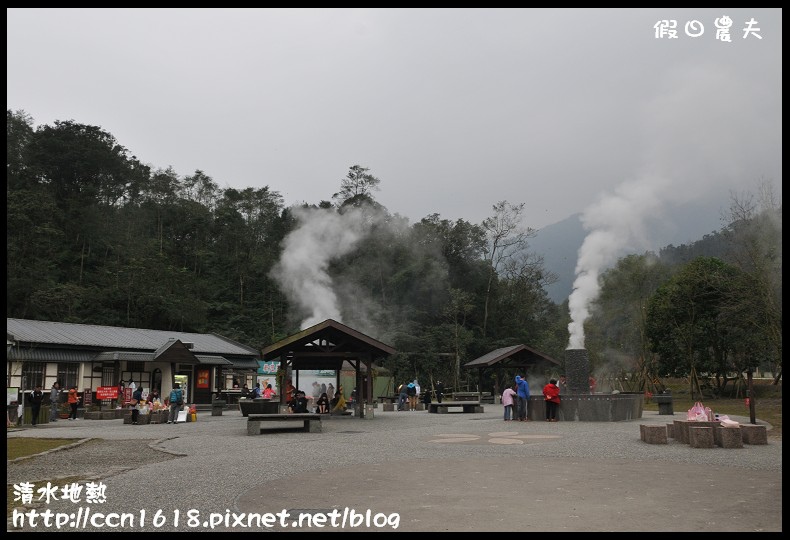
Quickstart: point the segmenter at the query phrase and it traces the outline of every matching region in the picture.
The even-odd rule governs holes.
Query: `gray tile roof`
[[[259,357],[259,351],[218,335],[118,327],[7,318],[7,339],[12,339],[18,343],[29,343],[43,345],[143,350],[155,351],[172,339],[178,339],[185,343],[194,343],[193,354],[234,355]]]

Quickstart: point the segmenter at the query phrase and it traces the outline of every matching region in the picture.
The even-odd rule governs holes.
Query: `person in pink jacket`
[[[514,401],[517,395],[513,388],[514,387],[509,387],[504,390],[502,397],[502,403],[504,407],[504,421],[510,421],[513,409]],[[513,414],[513,420],[515,417]]]
[[[551,379],[548,384],[543,387],[543,394],[545,399],[546,413],[546,421],[555,422],[557,421],[557,412],[560,401],[560,396],[559,398],[560,391],[555,379]]]

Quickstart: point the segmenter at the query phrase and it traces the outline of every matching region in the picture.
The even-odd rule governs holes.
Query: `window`
[[[46,363],[40,362],[24,362],[22,368],[22,390],[27,390],[35,388],[36,386],[40,386],[43,388]]]
[[[59,381],[62,388],[70,388],[73,386],[78,386],[78,372],[79,364],[73,363],[58,363],[57,372],[57,381]]]
[[[145,363],[140,361],[127,361],[126,366],[126,370],[130,372],[143,372],[145,369]]]

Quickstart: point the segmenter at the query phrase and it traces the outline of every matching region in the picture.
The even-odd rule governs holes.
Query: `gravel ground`
[[[132,514],[135,519],[111,530],[170,531],[221,531],[282,530],[336,531],[330,514],[323,528],[291,525],[299,511],[313,515],[335,511],[335,524],[341,525],[345,510],[346,530],[451,531],[782,531],[782,441],[769,436],[769,444],[738,449],[696,449],[671,439],[668,445],[648,445],[639,439],[639,424],[664,424],[680,418],[645,411],[641,419],[619,422],[502,422],[500,406],[487,405],[482,414],[431,414],[424,412],[375,412],[375,419],[329,418],[322,423],[322,434],[280,430],[254,437],[246,436],[246,419],[237,411],[227,411],[219,418],[202,412],[195,423],[132,426],[117,420],[60,422],[35,428],[9,431],[8,436],[93,439],[71,448],[8,463],[7,482],[14,483],[78,476],[101,480],[106,486],[106,503],[92,505],[59,501],[35,508],[65,515],[79,512]],[[291,517],[261,526],[233,520],[241,513],[275,513],[288,510]],[[90,518],[85,524],[65,525],[60,530],[108,530],[112,523]],[[42,524],[20,526],[9,521],[8,531],[55,530]]]

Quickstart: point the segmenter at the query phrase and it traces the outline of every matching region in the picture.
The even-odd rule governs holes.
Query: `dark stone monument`
[[[565,367],[568,390],[572,394],[589,394],[589,372],[589,358],[586,349],[566,349],[566,363]]]

